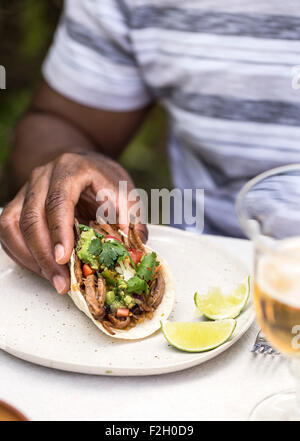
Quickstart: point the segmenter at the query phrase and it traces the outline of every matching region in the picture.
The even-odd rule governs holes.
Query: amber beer
[[[257,253],[257,257],[254,290],[254,301],[258,320],[261,326],[263,332],[272,345],[284,354],[296,356],[300,356],[300,255],[299,238],[294,242],[297,247],[290,244],[294,243],[290,240],[281,247],[276,252],[268,253]]]

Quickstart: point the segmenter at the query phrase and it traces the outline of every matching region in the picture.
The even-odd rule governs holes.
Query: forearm
[[[143,121],[151,106],[127,112],[117,112],[84,106],[69,99],[58,93],[44,81],[36,92],[29,110],[17,125],[10,163],[11,189],[16,190],[22,186],[27,180],[34,168],[47,163],[63,153],[71,152],[94,151],[100,152],[109,157],[115,159],[119,156]]]
[[[16,127],[10,163],[10,171],[11,185],[14,191],[18,190],[27,180],[32,170],[36,167],[45,164],[61,154],[67,152],[95,151],[96,147],[89,137],[76,127],[67,121],[50,113],[42,112],[29,111],[22,119]]]

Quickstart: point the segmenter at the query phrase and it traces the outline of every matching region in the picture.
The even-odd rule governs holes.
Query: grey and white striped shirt
[[[300,63],[300,0],[68,0],[53,43],[43,68],[44,76],[51,86],[69,98],[92,107],[121,111],[138,109],[156,98],[164,105],[170,118],[170,154],[174,183],[179,188],[205,188],[205,231],[237,236],[241,235],[234,209],[236,193],[247,180],[266,169],[285,164],[300,162],[300,90],[292,89],[292,67]]]

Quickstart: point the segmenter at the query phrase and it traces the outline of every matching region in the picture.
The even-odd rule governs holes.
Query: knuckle
[[[60,168],[60,173],[61,171],[62,176],[68,177],[68,176],[72,175],[82,169],[90,166],[89,158],[85,156],[78,153],[74,153],[66,152],[61,155],[57,158],[56,163]]]
[[[65,198],[63,194],[60,190],[52,190],[47,196],[45,202],[45,207],[46,213],[51,215],[54,211],[55,212],[64,205],[65,201]]]
[[[30,189],[26,194],[24,198],[24,205],[27,205],[36,195],[35,191],[32,189]]]
[[[26,191],[24,199],[24,204],[25,206],[28,202],[32,201],[33,198],[37,197],[38,185],[39,180],[45,171],[45,167],[41,166],[33,169],[29,178],[28,183],[27,191]]]
[[[78,155],[75,153],[65,152],[58,157],[56,161],[58,165],[62,165],[63,166],[73,164],[78,160]]]
[[[21,215],[19,225],[20,223],[20,229],[23,235],[26,239],[30,239],[34,233],[36,228],[40,221],[40,214],[34,209],[28,208],[24,208],[24,209]]]
[[[15,198],[7,204],[5,208],[3,210],[0,216],[0,235],[4,240],[7,235],[12,233],[15,229],[15,228],[19,228],[20,210],[22,206],[23,205],[19,203],[16,198]]]
[[[58,161],[61,162],[68,162],[74,158],[75,154],[70,152],[66,152],[62,154],[58,157]]]

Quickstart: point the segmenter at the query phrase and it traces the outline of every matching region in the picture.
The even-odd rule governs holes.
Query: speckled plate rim
[[[223,345],[213,350],[204,353],[194,354],[194,358],[184,361],[184,356],[185,352],[183,352],[183,361],[177,362],[165,367],[154,367],[138,369],[138,367],[130,368],[119,365],[112,368],[97,366],[84,365],[83,363],[65,363],[58,359],[46,360],[43,358],[33,354],[27,353],[7,347],[0,342],[0,348],[9,354],[28,362],[36,364],[45,367],[70,372],[92,375],[128,376],[145,376],[166,374],[180,371],[197,366],[219,355],[228,349],[240,339],[251,326],[255,318],[254,310],[252,310],[247,321],[244,324],[236,335]],[[199,355],[203,356],[200,359]]]

